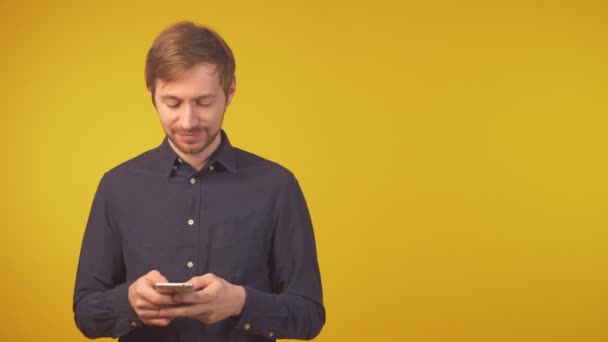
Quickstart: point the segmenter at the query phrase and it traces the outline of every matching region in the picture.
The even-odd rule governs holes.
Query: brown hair
[[[208,63],[216,65],[216,71],[224,91],[227,96],[235,77],[235,60],[230,48],[219,35],[208,27],[197,25],[191,22],[179,22],[167,28],[159,34],[148,51],[145,70],[146,88],[151,92],[153,104],[157,78],[166,82],[174,80],[183,72],[200,63]]]

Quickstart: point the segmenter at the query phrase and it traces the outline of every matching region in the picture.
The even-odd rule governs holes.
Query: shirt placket
[[[189,204],[187,208],[183,219],[184,239],[184,245],[187,246],[184,251],[184,257],[182,266],[185,270],[185,274],[187,274],[187,280],[195,276],[200,275],[200,266],[198,263],[198,252],[199,248],[198,243],[198,236],[200,229],[201,188],[200,179],[200,175],[193,174],[186,178],[187,186],[187,195],[189,198]]]
[[[181,244],[183,246],[176,254],[176,267],[182,279],[171,281],[186,281],[198,274],[198,267],[197,259],[198,253],[198,237],[200,210],[200,190],[199,183],[194,170],[185,163],[180,158],[176,158],[173,166],[172,175],[179,185],[181,194],[183,201],[178,211],[180,213],[178,229],[182,239]]]

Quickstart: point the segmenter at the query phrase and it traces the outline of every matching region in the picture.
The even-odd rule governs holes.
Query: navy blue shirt
[[[166,138],[160,146],[114,168],[104,175],[96,192],[83,240],[77,274],[73,306],[77,327],[88,337],[120,337],[120,341],[271,341],[277,338],[309,339],[317,335],[325,322],[321,283],[312,224],[305,200],[297,181],[291,172],[277,164],[232,146],[222,130],[222,142],[203,169],[198,171],[179,159]],[[241,315],[213,324],[206,324],[190,318],[176,318],[166,328],[143,325],[128,302],[128,286],[150,270],[157,270],[171,282],[184,282],[195,276],[212,273],[246,289],[246,301]]]

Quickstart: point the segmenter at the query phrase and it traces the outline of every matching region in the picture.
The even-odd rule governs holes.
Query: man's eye
[[[166,103],[166,106],[170,108],[176,108],[181,104],[177,103]]]
[[[208,103],[196,102],[196,105],[200,107],[208,107],[212,104]]]

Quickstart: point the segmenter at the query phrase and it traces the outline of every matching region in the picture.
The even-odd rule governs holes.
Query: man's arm
[[[312,339],[320,332],[325,322],[325,311],[322,298],[322,289],[313,228],[307,205],[299,185],[293,174],[287,173],[276,204],[276,224],[271,255],[272,272],[271,276],[273,289],[270,294],[245,286],[246,296],[245,305],[237,323],[237,328],[268,337],[279,338]]]
[[[122,242],[119,234],[112,225],[109,213],[109,186],[106,174],[99,184],[92,206],[82,244],[75,286],[73,307],[76,324],[82,333],[89,338],[123,336],[141,322],[129,304],[128,297],[128,286],[125,282],[126,273],[122,253]]]

